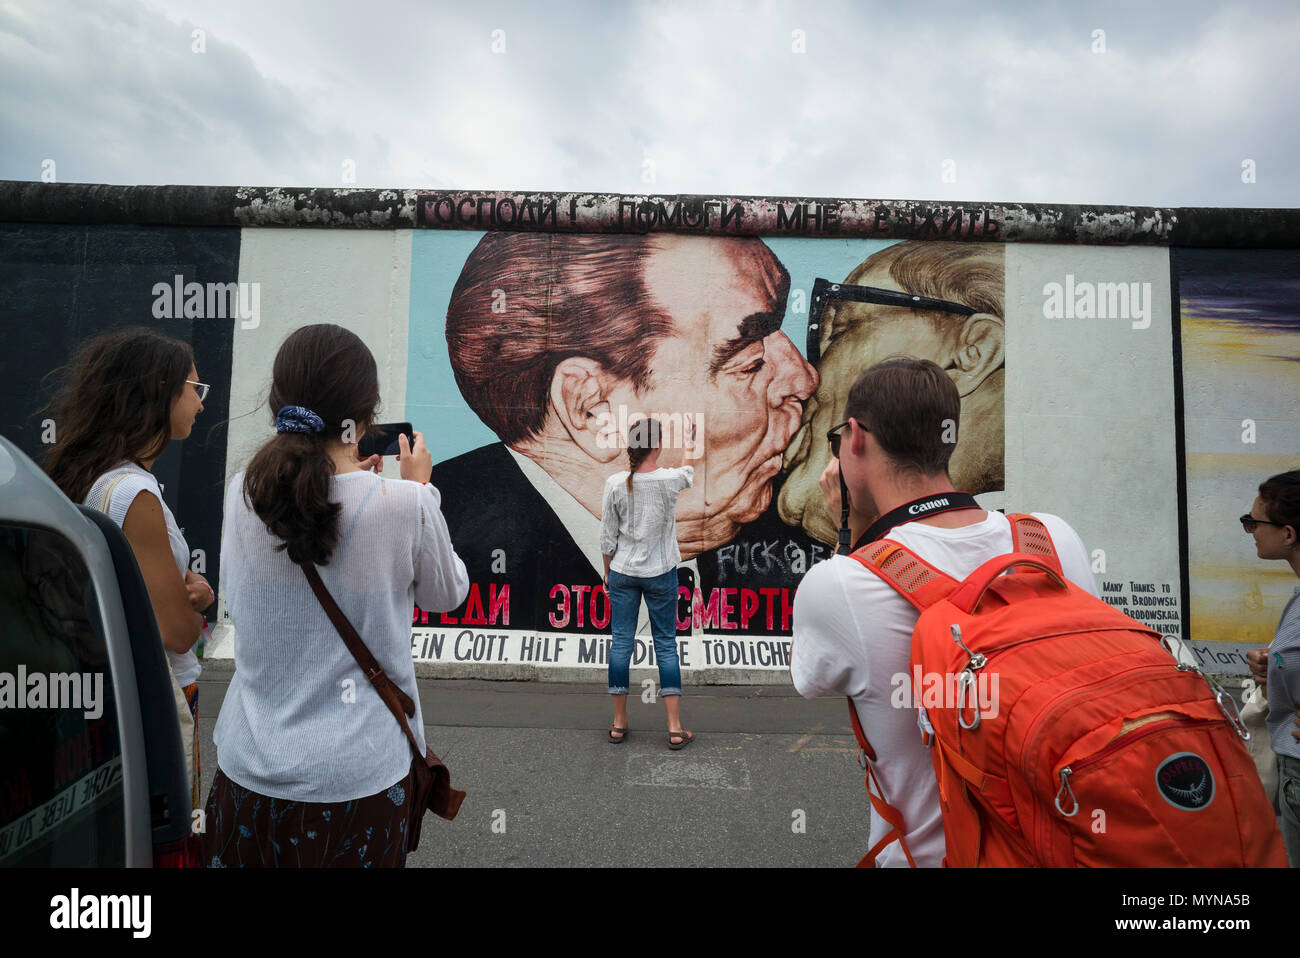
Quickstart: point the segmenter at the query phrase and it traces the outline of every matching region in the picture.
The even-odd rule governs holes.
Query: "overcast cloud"
[[[1089,3],[639,2],[446,4],[399,0],[352,3],[299,0],[97,0],[79,3],[0,0],[0,179],[39,180],[44,160],[53,160],[59,182],[289,186],[344,186],[742,194],[1175,206],[1300,207],[1300,135],[1296,132],[1300,3]],[[1242,182],[1245,160],[1254,160],[1256,183]],[[355,183],[343,180],[347,160],[355,165]]]

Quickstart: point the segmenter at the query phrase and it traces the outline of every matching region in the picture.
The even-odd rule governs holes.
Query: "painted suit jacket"
[[[443,510],[455,550],[465,563],[473,587],[466,603],[446,616],[457,624],[472,625],[490,608],[492,596],[509,584],[510,628],[608,634],[608,623],[593,625],[591,612],[604,613],[603,597],[592,605],[591,590],[601,587],[601,578],[547,502],[524,475],[502,442],[479,448],[434,466],[432,481],[441,493]],[[678,568],[679,585],[688,591],[679,599],[679,623],[693,616],[697,621],[696,634],[790,636],[789,618],[798,581],[810,563],[828,557],[833,549],[809,539],[801,528],[787,526],[776,513],[777,487],[770,506],[758,519],[741,527],[731,543],[698,555],[699,582],[689,568]],[[503,552],[506,572],[492,572],[496,550]],[[560,592],[569,591],[567,618]],[[581,624],[575,611],[580,603],[584,609]],[[435,613],[429,622],[441,621]]]

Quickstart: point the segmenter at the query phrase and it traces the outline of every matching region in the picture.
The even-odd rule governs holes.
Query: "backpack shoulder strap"
[[[1034,516],[1027,514],[1010,513],[1006,515],[1011,525],[1013,540],[1013,552],[1043,557],[1063,577],[1060,560],[1045,524]]]
[[[884,539],[865,545],[851,555],[853,559],[874,572],[920,612],[951,594],[960,583],[897,542]]]
[[[916,867],[905,838],[905,829],[903,816],[900,810],[888,803],[881,785],[872,766],[876,756],[865,736],[853,700],[850,696],[848,702],[852,726],[860,747],[859,763],[867,773],[865,782],[873,812],[892,827],[860,860],[857,867],[875,867],[876,859],[886,846],[895,841],[899,842],[910,867]]]

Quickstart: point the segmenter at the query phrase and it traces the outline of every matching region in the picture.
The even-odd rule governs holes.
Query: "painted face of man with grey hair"
[[[832,457],[824,435],[840,421],[850,385],[858,372],[887,359],[903,356],[931,360],[944,369],[958,387],[962,413],[953,435],[960,439],[949,466],[955,488],[978,495],[1004,488],[1004,391],[1003,250],[967,244],[904,241],[872,255],[846,277],[845,284],[901,292],[960,304],[970,312],[913,309],[900,305],[841,301],[828,307],[822,326],[818,390],[805,406],[802,424],[786,455],[790,471],[777,503],[782,520],[801,527],[813,538],[828,544],[836,543],[838,517],[828,515],[819,482]]]

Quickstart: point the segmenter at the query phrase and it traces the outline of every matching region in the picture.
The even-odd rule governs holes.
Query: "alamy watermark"
[[[908,709],[920,708],[971,711],[977,712],[981,719],[992,719],[998,716],[999,673],[980,670],[955,673],[923,672],[921,665],[914,665],[911,674],[903,672],[895,673],[891,678],[890,706],[895,708]]]
[[[148,938],[151,934],[151,896],[147,894],[83,894],[74,886],[67,895],[56,895],[50,899],[50,927],[55,930],[98,929],[112,929],[131,930],[133,938]]]
[[[103,713],[103,685],[104,677],[102,672],[86,673],[28,673],[25,665],[19,664],[16,673],[0,672],[0,709],[81,709],[86,720],[99,719]]]
[[[158,282],[151,288],[154,296],[152,315],[159,319],[215,319],[238,318],[242,329],[254,329],[260,325],[260,282],[201,283],[194,281],[186,283],[182,274],[175,274],[172,283]]]
[[[1152,284],[1148,282],[1116,282],[1095,283],[1087,281],[1077,282],[1073,274],[1067,274],[1064,284],[1056,282],[1046,283],[1043,288],[1043,316],[1049,319],[1120,319],[1131,320],[1132,329],[1146,329],[1150,327],[1152,314]]]
[[[668,414],[657,413],[650,416],[621,404],[615,409],[603,410],[595,416],[597,432],[596,440],[598,447],[605,449],[625,449],[628,444],[629,434],[635,431],[640,423],[648,419],[658,420],[660,426],[660,449],[684,449],[687,458],[696,458],[703,452],[705,440],[705,426],[703,413],[685,414],[676,412]]]

